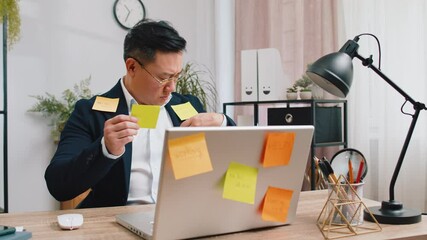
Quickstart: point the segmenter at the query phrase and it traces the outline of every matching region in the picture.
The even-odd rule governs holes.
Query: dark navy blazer
[[[64,201],[69,200],[84,192],[88,189],[92,190],[79,206],[79,208],[116,206],[121,206],[126,204],[129,190],[129,184],[131,167],[132,143],[127,144],[123,156],[117,159],[110,159],[104,156],[102,152],[101,140],[103,136],[104,121],[120,114],[129,114],[128,106],[121,86],[120,81],[110,90],[101,96],[109,98],[119,98],[119,103],[116,113],[111,113],[92,110],[95,99],[94,97],[88,100],[80,100],[75,104],[75,109],[66,124],[62,132],[60,141],[57,150],[45,172],[46,183],[50,193],[59,201]],[[205,112],[202,104],[195,96],[172,93],[172,98],[165,107],[171,119],[174,126],[179,126],[182,122],[170,106],[189,102],[199,112]],[[227,126],[233,126],[236,124],[227,116]]]

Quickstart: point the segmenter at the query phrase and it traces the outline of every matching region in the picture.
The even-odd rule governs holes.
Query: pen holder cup
[[[363,209],[360,204],[361,200],[363,197],[363,193],[364,181],[359,183],[351,183],[353,184],[345,183],[340,183],[336,184],[328,183],[328,189],[331,201],[329,201],[327,208],[331,215],[331,224],[338,225],[344,225],[349,224],[355,226],[363,224]]]

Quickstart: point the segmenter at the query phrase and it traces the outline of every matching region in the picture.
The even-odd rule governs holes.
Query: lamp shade
[[[315,62],[309,66],[306,72],[309,78],[316,84],[328,92],[336,96],[344,98],[348,93],[350,89],[352,83],[353,73],[353,69],[352,58],[348,54],[341,52],[336,52],[324,56],[319,59]]]

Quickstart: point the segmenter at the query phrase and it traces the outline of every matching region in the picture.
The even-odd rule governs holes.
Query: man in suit
[[[126,73],[112,89],[101,96],[107,99],[119,99],[117,110],[112,112],[92,109],[101,100],[94,98],[87,100],[79,100],[62,133],[57,150],[45,172],[46,183],[51,194],[59,201],[69,200],[91,188],[91,191],[78,207],[94,207],[119,206],[129,204],[137,204],[152,203],[156,201],[164,134],[166,129],[170,127],[209,126],[230,126],[235,125],[233,121],[225,115],[217,113],[207,113],[197,97],[175,93],[175,85],[182,69],[182,56],[186,46],[186,42],[173,27],[163,21],[143,20],[135,25],[126,35],[124,43],[124,58],[126,69]],[[157,125],[155,129],[139,128],[138,119],[130,115],[131,106],[135,103],[145,105],[159,105],[160,109]],[[188,102],[192,105],[198,114],[186,120],[181,120],[171,106]]]

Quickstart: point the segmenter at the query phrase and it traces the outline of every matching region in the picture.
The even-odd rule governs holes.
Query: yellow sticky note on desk
[[[258,169],[253,167],[248,166],[235,162],[231,162],[225,176],[223,195],[223,198],[227,199],[241,202],[245,203],[254,204],[254,202],[256,191],[256,185],[257,181]]]
[[[207,172],[212,171],[212,166],[208,150],[204,133],[195,134],[187,136],[174,139],[168,140],[169,154],[171,160],[172,168],[174,173],[175,179],[179,179],[192,176],[203,173]]]
[[[132,107],[131,111],[131,115],[137,118],[138,118],[138,125],[142,128],[152,128],[150,129],[156,128],[159,115],[160,111],[160,106],[156,105],[143,105],[133,104]]]
[[[92,109],[94,110],[106,112],[116,112],[119,101],[119,98],[108,98],[100,96],[97,96],[93,105]]]
[[[284,165],[288,165],[291,157],[294,144],[295,136],[295,132],[271,132],[267,133],[265,145],[263,159],[262,157],[262,162],[264,167],[270,167]]]
[[[277,188],[269,186],[265,195],[262,208],[262,219],[266,221],[282,222],[286,222],[289,208],[292,199],[293,191],[285,189]]]
[[[190,102],[187,102],[183,104],[175,105],[171,106],[172,108],[181,120],[185,120],[194,116],[198,114],[198,113],[195,109],[191,104]]]

